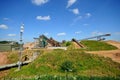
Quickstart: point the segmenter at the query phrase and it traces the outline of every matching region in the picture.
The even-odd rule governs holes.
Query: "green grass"
[[[120,80],[120,78],[119,77],[115,78],[117,77],[94,77],[90,76],[92,77],[80,76],[70,76],[66,74],[65,76],[49,75],[38,75],[34,77],[24,78],[6,78],[8,77],[4,78],[4,80],[8,79],[6,80]]]
[[[19,71],[14,71],[18,68],[11,69],[9,72],[11,73],[5,77],[12,78],[10,77],[15,78],[15,77],[19,78],[21,77],[24,78],[29,78],[29,77],[33,78],[37,75],[51,75],[62,76],[66,76],[67,73],[70,76],[81,76],[92,77],[90,76],[95,77],[120,77],[120,64],[112,61],[110,58],[99,57],[96,55],[89,54],[82,52],[79,50],[71,50],[67,51],[61,50],[54,50],[52,51],[46,51],[41,54],[36,60],[28,65],[21,67],[23,68]],[[69,61],[73,64],[72,65],[76,71],[66,72],[62,71],[61,69],[61,65],[65,62],[67,61]]]
[[[84,40],[80,42],[86,46],[86,50],[93,51],[107,50],[114,50],[118,48],[116,47],[101,41],[89,40]]]
[[[9,63],[15,63],[19,60],[18,57],[18,51],[13,51],[8,53],[10,54],[7,56],[9,61]]]

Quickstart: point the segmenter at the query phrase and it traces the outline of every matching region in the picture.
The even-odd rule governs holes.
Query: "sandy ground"
[[[29,42],[31,43],[27,43],[22,46],[26,49],[30,49],[34,48],[35,44],[34,42]]]
[[[87,51],[87,53],[93,54],[97,54],[97,55],[111,58],[113,61],[120,63],[120,48],[119,50],[115,50],[105,51]]]
[[[71,43],[74,45],[75,49],[77,49],[81,48],[77,43],[73,42]]]
[[[8,63],[8,58],[7,57],[8,53],[6,52],[0,52],[0,66],[4,65]]]

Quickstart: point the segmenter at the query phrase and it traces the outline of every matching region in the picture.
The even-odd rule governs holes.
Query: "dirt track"
[[[112,59],[114,61],[120,63],[120,48],[119,50],[115,50],[105,51],[87,51],[87,53],[96,54],[100,56],[108,57]]]
[[[120,48],[120,42],[110,40],[108,41],[104,41],[107,43],[117,47],[119,50]]]
[[[110,40],[108,41],[105,42],[107,43],[117,47],[119,49],[115,50],[103,51],[87,51],[87,53],[96,54],[100,56],[108,57],[112,59],[114,61],[120,63],[120,42],[113,41]]]

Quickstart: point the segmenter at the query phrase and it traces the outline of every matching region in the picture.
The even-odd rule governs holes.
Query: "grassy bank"
[[[21,78],[23,77],[19,78],[6,78],[8,77],[4,78],[4,80],[8,79],[6,80],[120,80],[120,78],[118,77],[94,77],[90,76],[92,77],[80,76],[70,76],[68,75],[64,76],[50,75],[37,75],[33,77]]]
[[[89,40],[88,40],[81,41],[82,44],[86,46],[86,50],[91,51],[95,51],[108,50],[114,50],[118,48],[114,46],[113,46],[102,41]]]
[[[9,78],[9,77],[16,78],[14,77],[20,78],[20,77],[24,78],[29,77],[33,78],[34,76],[41,75],[51,75],[62,76],[66,76],[67,73],[70,76],[84,76],[89,78],[94,77],[101,77],[99,78],[106,77],[120,77],[120,64],[118,63],[113,62],[110,58],[98,57],[97,55],[93,55],[82,52],[79,50],[71,50],[67,51],[61,50],[54,50],[52,51],[45,51],[41,54],[39,56],[35,61],[26,66],[25,67],[24,65],[20,71],[15,71],[17,68],[12,69],[8,72],[10,72],[8,76],[5,76]]]

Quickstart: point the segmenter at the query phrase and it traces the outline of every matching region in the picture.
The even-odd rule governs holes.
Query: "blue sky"
[[[37,37],[42,34],[43,34],[49,37],[53,37],[55,39],[59,41],[66,40],[71,40],[72,38],[81,39],[93,36],[109,33],[111,34],[111,36],[106,38],[108,39],[120,41],[120,0],[0,0],[0,40],[12,40],[19,41],[20,27],[23,22],[24,24],[24,33],[23,38],[25,42],[29,42],[33,41],[33,37]]]

